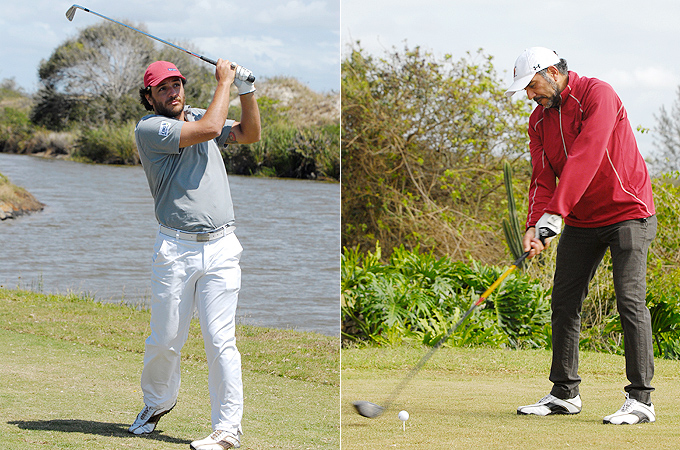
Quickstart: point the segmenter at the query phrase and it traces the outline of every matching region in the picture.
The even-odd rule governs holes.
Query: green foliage
[[[4,79],[0,85],[0,151],[9,152],[20,152],[23,148],[22,143],[30,136],[34,129],[29,118],[28,111],[30,110],[31,102],[24,92],[18,87],[13,79]]]
[[[246,175],[271,175],[279,177],[310,179],[324,178],[339,180],[340,174],[339,145],[339,125],[335,124],[308,126],[299,126],[289,122],[287,108],[278,108],[276,100],[263,96],[258,99],[262,125],[261,141],[246,145],[229,145],[224,152],[225,165],[230,173]]]
[[[653,179],[652,183],[656,213],[658,224],[657,235],[650,248],[651,258],[649,262],[653,265],[660,264],[669,268],[680,266],[680,235],[677,231],[680,220],[680,172],[673,172]]]
[[[0,151],[5,151],[20,152],[22,149],[22,142],[29,138],[34,129],[27,115],[24,111],[11,107],[0,107]]]
[[[502,165],[506,159],[521,174],[528,174],[529,168],[526,159],[526,126],[529,110],[527,102],[512,102],[504,96],[490,57],[479,52],[456,61],[450,54],[439,59],[419,48],[394,51],[381,58],[366,55],[357,45],[342,63],[342,140],[343,182],[342,238],[344,247],[371,246],[377,239],[389,249],[404,245],[408,248],[419,247],[456,258],[472,257],[489,264],[507,259],[497,231],[503,216]]]
[[[524,252],[522,244],[523,230],[520,226],[513,192],[512,169],[510,165],[506,162],[504,165],[504,180],[507,197],[508,215],[508,219],[504,218],[502,224],[506,242],[511,253],[515,259],[519,258]]]
[[[358,248],[343,250],[341,275],[343,338],[347,341],[368,341],[379,344],[393,345],[405,341],[414,341],[427,345],[433,345],[442,338],[479,297],[501,274],[502,270],[472,261],[468,264],[453,261],[448,258],[438,258],[431,252],[408,251],[402,246],[393,250],[387,264],[381,263],[381,249],[377,245],[375,253],[362,254]],[[537,282],[522,274],[513,274],[452,335],[446,344],[455,346],[482,345],[524,347],[546,347],[544,327],[549,321],[549,309],[545,291]]]
[[[119,164],[135,164],[139,162],[138,155],[134,139],[134,134],[135,122],[129,122],[126,124],[120,125],[106,124],[100,127],[94,128],[89,128],[82,130],[76,144],[76,156],[92,162],[100,163]]]

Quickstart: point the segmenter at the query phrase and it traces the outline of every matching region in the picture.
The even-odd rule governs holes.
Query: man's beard
[[[166,117],[177,118],[181,113],[184,108],[184,102],[181,97],[177,97],[181,102],[177,105],[168,107],[164,104],[156,101],[153,98],[152,105],[156,114],[166,116]],[[171,102],[175,100],[174,99],[169,101]]]
[[[551,78],[544,76],[544,77],[548,82],[551,86],[553,90],[553,95],[549,97],[545,96],[534,98],[535,102],[540,105],[540,100],[544,99],[548,99],[547,104],[543,107],[548,108],[558,107],[561,103],[561,94],[558,87],[556,82]]]

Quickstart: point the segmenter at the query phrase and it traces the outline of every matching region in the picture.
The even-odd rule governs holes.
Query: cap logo
[[[171,68],[167,68],[168,71],[178,71],[178,69],[170,67]]]
[[[533,66],[533,68],[536,72],[537,71],[541,70],[541,65],[539,64],[537,64]]]

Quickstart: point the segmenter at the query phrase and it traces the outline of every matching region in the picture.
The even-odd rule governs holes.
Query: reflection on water
[[[83,292],[105,302],[145,303],[149,297],[150,258],[157,227],[153,211],[153,204],[142,168],[92,165],[24,156],[0,154],[0,171],[15,184],[25,188],[46,206],[43,212],[0,222],[0,285],[9,288],[19,287],[49,293]],[[242,259],[242,287],[237,314],[240,323],[317,332],[334,336],[339,335],[340,233],[340,192],[338,183],[329,183],[230,176],[230,182],[236,217],[236,233],[244,248]]]

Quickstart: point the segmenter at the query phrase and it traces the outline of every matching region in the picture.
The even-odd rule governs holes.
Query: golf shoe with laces
[[[151,407],[145,405],[144,407],[128,430],[128,432],[136,435],[147,434],[151,433],[155,428],[160,418],[171,411],[175,407],[174,403],[170,408],[165,410]]]
[[[203,439],[192,442],[190,448],[194,450],[223,450],[240,447],[240,443],[238,437],[229,432],[220,430],[216,430],[207,437]]]
[[[605,424],[613,424],[617,425],[626,424],[648,423],[655,422],[655,413],[653,404],[647,405],[635,399],[630,398],[628,394],[626,394],[626,399],[622,407],[616,413],[604,417],[603,422]]]
[[[564,400],[556,397],[551,394],[548,394],[536,403],[531,405],[521,406],[517,408],[517,414],[522,415],[532,415],[545,416],[555,414],[576,414],[580,413],[582,404],[580,394],[571,399]]]

